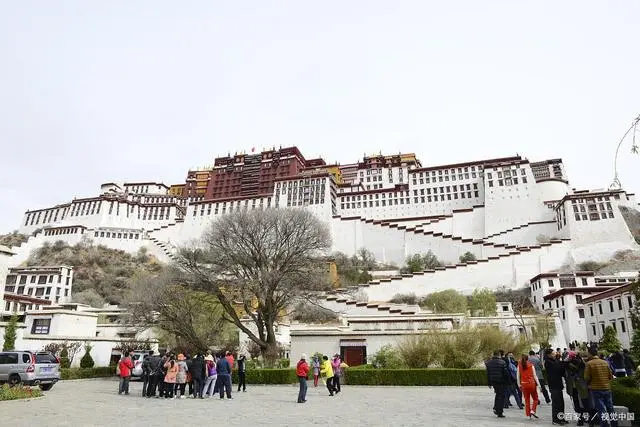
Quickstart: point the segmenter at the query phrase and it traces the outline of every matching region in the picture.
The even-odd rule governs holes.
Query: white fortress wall
[[[496,235],[490,236],[486,240],[497,243],[511,244],[521,246],[525,246],[534,245],[540,243],[537,238],[540,236],[545,236],[548,238],[569,238],[569,234],[562,233],[558,231],[556,221],[542,221],[529,223],[511,230],[505,231]]]
[[[463,267],[449,268],[402,279],[378,284],[372,284],[367,287],[363,287],[359,290],[367,295],[369,301],[387,301],[399,293],[414,293],[418,296],[423,296],[433,292],[449,289],[455,289],[466,294],[472,293],[474,289],[484,287],[495,289],[504,286],[515,288],[523,287],[531,277],[541,273],[561,266],[566,259],[570,244],[566,241],[545,246],[515,255],[501,257],[484,262],[480,262]]]

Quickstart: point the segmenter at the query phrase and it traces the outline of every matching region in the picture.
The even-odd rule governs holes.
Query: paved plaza
[[[345,386],[339,395],[330,398],[325,388],[309,388],[306,404],[296,404],[297,386],[249,386],[247,393],[234,393],[234,399],[230,401],[217,398],[205,400],[195,399],[164,400],[140,397],[142,383],[132,382],[130,396],[117,396],[117,381],[113,379],[61,381],[43,398],[30,401],[0,402],[1,424],[9,426],[166,426],[222,424],[236,426],[276,425],[281,426],[328,425],[369,426],[494,426],[501,425],[510,427],[540,425],[550,425],[550,405],[542,404],[538,411],[541,420],[529,420],[518,408],[505,410],[506,419],[498,419],[492,413],[492,391],[487,387],[397,387]],[[567,399],[567,411],[572,410]]]

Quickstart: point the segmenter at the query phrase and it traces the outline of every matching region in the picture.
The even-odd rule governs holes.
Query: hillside
[[[12,232],[7,234],[0,235],[0,245],[11,247],[15,247],[26,241],[29,237],[16,231]]]
[[[74,274],[72,295],[74,302],[81,302],[99,306],[104,303],[119,304],[123,302],[132,279],[137,275],[147,273],[157,272],[162,269],[163,264],[154,257],[146,253],[144,248],[134,255],[122,251],[94,245],[90,243],[81,243],[71,246],[61,241],[59,241],[52,245],[47,244],[32,252],[25,264],[26,266],[47,265],[69,265],[74,267]]]

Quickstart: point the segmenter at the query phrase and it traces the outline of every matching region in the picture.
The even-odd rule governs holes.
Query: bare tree
[[[217,298],[225,312],[225,317],[239,328],[254,342],[259,346],[265,359],[274,360],[279,356],[275,332],[276,322],[300,301],[312,301],[319,292],[330,289],[330,283],[327,264],[323,257],[330,250],[331,242],[328,228],[309,211],[300,209],[268,209],[235,211],[216,220],[198,243],[179,249],[177,265],[185,275],[185,280],[192,288],[210,293]],[[255,328],[249,326],[243,322],[233,302],[240,303]]]
[[[531,339],[530,335],[527,329],[528,323],[524,316],[538,313],[531,303],[529,295],[529,291],[527,288],[517,289],[511,289],[504,286],[496,290],[495,294],[497,302],[511,302],[512,306],[513,314],[514,319],[523,332],[522,332],[527,340]]]
[[[180,284],[176,272],[169,270],[158,276],[143,276],[137,277],[132,286],[132,291],[127,304],[130,310],[130,323],[141,329],[156,327],[172,335],[172,341],[184,351],[203,351],[228,339],[227,335],[229,331],[223,318],[223,310],[217,299],[210,294],[203,292],[196,292]],[[138,341],[123,344],[128,348],[133,344],[137,345]]]

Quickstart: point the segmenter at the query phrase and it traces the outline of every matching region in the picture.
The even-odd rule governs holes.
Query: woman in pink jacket
[[[176,382],[178,372],[179,368],[177,363],[172,356],[164,365],[167,371],[164,379],[165,385],[165,398],[174,398],[174,389]]]
[[[333,379],[333,384],[336,395],[341,391],[340,380],[343,371],[342,368],[342,362],[339,355],[335,354],[331,362],[334,374]]]

